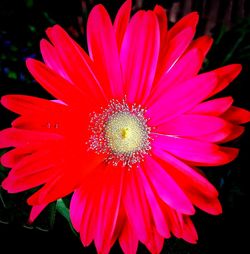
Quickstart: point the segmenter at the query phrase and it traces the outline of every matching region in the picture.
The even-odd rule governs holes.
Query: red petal
[[[63,104],[56,103],[56,102],[31,96],[21,95],[6,95],[1,98],[1,104],[10,110],[18,114],[25,115],[27,115],[34,114],[35,111],[39,115],[43,113],[56,112],[62,114],[66,109],[67,111],[67,106]]]
[[[198,51],[202,52],[203,57],[203,61],[205,57],[212,45],[213,41],[213,40],[210,36],[206,35],[203,35],[205,36],[202,36],[193,41],[190,45],[188,49],[188,51],[194,49],[194,48],[200,50]]]
[[[193,244],[197,243],[198,237],[197,233],[192,221],[191,221],[190,217],[183,215],[179,215],[183,218],[181,219],[180,219],[182,227],[182,238],[186,241]]]
[[[52,61],[57,61],[56,65],[58,65],[57,69],[51,68],[57,72],[58,68],[62,69],[61,72],[65,73],[66,78],[69,82],[74,84],[81,90],[87,93],[92,95],[93,99],[95,99],[98,104],[100,100],[103,101],[105,94],[98,81],[95,74],[92,61],[84,50],[73,40],[69,36],[59,25],[56,25],[51,28],[47,29],[48,36],[54,45],[54,48],[49,48],[47,44],[41,43],[41,49],[43,49],[43,52],[49,51],[50,54],[52,50],[52,56],[47,54],[43,54],[47,59],[54,56],[56,58]]]
[[[176,35],[182,31],[187,28],[192,28],[192,30],[195,30],[198,22],[199,17],[197,12],[192,12],[185,16],[181,19],[175,24],[174,25],[169,31],[169,37],[172,38],[176,36]]]
[[[236,124],[241,124],[248,123],[250,120],[250,111],[238,107],[232,106],[220,117],[222,117],[228,121],[229,121]]]
[[[149,241],[145,243],[146,246],[150,252],[150,253],[159,254],[161,251],[163,247],[164,241],[164,239],[154,228],[151,232],[151,237]]]
[[[219,92],[225,88],[238,76],[242,69],[241,65],[239,64],[231,64],[217,69],[213,71],[217,76],[218,78],[218,83],[217,85],[210,95],[211,96]]]
[[[62,136],[57,134],[51,133],[41,132],[35,131],[21,130],[13,128],[7,128],[9,129],[5,129],[0,132],[0,148],[11,147],[19,147],[29,145],[39,144],[44,143],[45,139],[47,144],[49,144],[49,142],[58,141],[62,139]]]
[[[31,73],[36,80],[49,92],[56,98],[64,102],[69,105],[73,106],[77,108],[81,107],[81,106],[88,109],[89,107],[89,103],[86,99],[86,97],[80,89],[73,85],[63,78],[50,69],[44,64],[36,60],[32,59],[28,59],[26,62],[28,68]]]

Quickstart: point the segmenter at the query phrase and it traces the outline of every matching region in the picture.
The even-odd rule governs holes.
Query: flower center
[[[150,128],[147,124],[148,119],[144,117],[145,110],[135,104],[130,107],[124,100],[121,102],[112,100],[106,109],[105,109],[100,113],[92,113],[90,124],[90,129],[92,133],[88,142],[90,149],[95,151],[98,153],[106,154],[106,161],[111,163],[116,166],[120,163],[124,166],[128,166],[130,167],[134,164],[140,162],[150,149]]]

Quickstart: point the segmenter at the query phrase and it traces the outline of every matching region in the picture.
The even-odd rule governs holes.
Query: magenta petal
[[[47,40],[43,39],[42,39],[40,43],[40,48],[42,56],[44,61],[47,66],[55,71],[67,80],[71,82],[70,78],[69,77],[65,71],[61,62],[61,60],[59,56],[55,47],[50,44]]]
[[[158,58],[160,43],[160,39],[159,28],[156,16],[150,11],[148,12],[140,11],[134,15],[129,24],[124,37],[121,49],[120,55],[125,87],[125,93],[127,96],[127,100],[132,103],[136,101],[139,102],[144,98],[146,98],[149,94],[151,89],[155,74]],[[140,29],[143,27],[147,27],[147,29]]]
[[[145,161],[145,164],[143,168],[148,178],[152,184],[156,192],[163,201],[170,206],[175,209],[183,213],[188,214],[192,214],[194,213],[194,209],[191,203],[181,189],[168,173],[152,158],[148,156]]]
[[[233,98],[231,96],[227,96],[229,97],[218,98],[201,103],[194,107],[189,113],[196,114],[210,115],[215,116],[219,116],[230,108],[233,102]]]
[[[89,16],[87,24],[87,37],[89,53],[92,59],[97,70],[98,76],[99,81],[100,80],[102,85],[111,97],[122,98],[123,92],[123,88],[122,77],[117,44],[114,29],[109,16],[105,8],[101,5],[96,5],[92,10]]]
[[[119,238],[119,242],[122,249],[125,254],[136,254],[138,246],[138,239],[135,233],[132,228],[129,224],[130,223],[126,222],[124,228],[123,226],[122,232]]]
[[[41,205],[36,205],[32,207],[29,218],[29,223],[33,223],[34,221],[45,208],[48,204],[43,204]]]
[[[70,206],[70,215],[71,221],[73,226],[77,232],[80,232],[80,228],[83,217],[83,212],[86,205],[86,197],[85,199],[83,194],[82,196],[82,192],[81,188],[78,188],[74,193],[71,199]]]
[[[172,154],[184,160],[194,163],[195,165],[214,166],[222,165],[228,163],[236,158],[238,154],[238,149],[234,148],[221,147],[215,144],[190,139],[164,135],[157,135],[157,134],[153,136],[155,145],[160,148],[167,151]]]
[[[160,54],[164,54],[167,47],[167,33],[168,29],[167,24],[168,26],[168,21],[167,16],[166,9],[165,9],[159,5],[156,5],[153,11],[154,11],[155,14],[157,18],[159,24],[160,32]]]
[[[200,115],[190,114],[185,114],[187,115],[182,115],[171,120],[156,127],[155,132],[161,133],[169,135],[175,135],[187,137],[196,137],[201,135],[205,135],[214,132],[219,131],[226,128],[230,129],[231,125],[230,123],[218,117]]]
[[[123,203],[128,218],[128,222],[131,226],[136,234],[139,241],[146,242],[150,238],[151,226],[151,215],[150,211],[145,195],[144,191],[141,185],[138,180],[137,174],[133,169],[127,173],[126,177],[126,181],[124,183]]]
[[[201,74],[196,77],[185,82],[178,83],[171,86],[169,88],[158,100],[151,105],[146,113],[149,117],[153,116],[150,122],[151,126],[156,126],[180,114],[188,111],[207,97],[215,87],[217,82],[217,79],[214,73],[210,72],[210,73]]]
[[[167,152],[154,148],[153,152],[155,156],[162,160],[162,165],[166,170],[182,189],[193,204],[194,205],[210,214],[221,214],[221,208],[220,204],[218,200],[218,193],[214,186],[206,179],[192,168],[186,164],[167,153]]]
[[[114,29],[116,36],[117,44],[119,52],[120,50],[124,36],[126,30],[129,22],[131,9],[132,7],[132,2],[131,0],[127,0],[121,7],[118,12],[115,18],[114,25]]]
[[[118,168],[114,170],[113,166],[108,166],[105,169],[108,173],[102,177],[102,185],[100,191],[100,195],[99,204],[98,208],[96,225],[95,244],[97,249],[99,253],[105,253],[111,246],[112,238],[115,228],[118,216],[120,205],[124,174],[124,168]]]
[[[149,182],[145,176],[143,172],[143,169],[139,169],[141,170],[138,170],[141,179],[140,180],[144,188],[149,205],[153,216],[156,229],[160,234],[160,235],[166,237],[164,238],[169,238],[170,236],[170,230],[167,222],[166,217],[160,205],[160,202],[157,198],[151,187]]]
[[[172,68],[162,76],[158,82],[156,82],[152,90],[151,95],[149,98],[149,102],[146,104],[150,105],[154,102],[155,102],[166,92],[168,92],[169,87],[174,86],[174,84],[182,82],[191,78],[195,76],[198,72],[200,68],[202,62],[201,55],[197,49],[193,49],[180,58]]]

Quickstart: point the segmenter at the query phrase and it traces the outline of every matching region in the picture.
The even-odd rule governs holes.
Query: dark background
[[[39,42],[45,35],[44,30],[48,27],[57,23],[64,27],[74,39],[86,49],[85,26],[87,17],[92,7],[96,4],[102,2],[113,18],[123,1],[95,1],[71,0],[65,1],[53,0],[0,0],[0,96],[12,93],[28,94],[47,98],[51,98],[39,85],[35,83],[27,71],[24,62],[27,57],[41,58],[39,51]],[[249,207],[248,184],[250,133],[248,124],[245,133],[230,145],[241,148],[239,156],[234,162],[222,167],[203,169],[210,181],[216,186],[220,193],[220,198],[224,212],[219,216],[211,216],[200,211],[193,217],[199,236],[198,245],[192,245],[175,238],[166,241],[162,253],[175,254],[184,254],[245,253],[249,246],[248,242],[249,234]],[[198,26],[197,35],[208,34],[214,36],[215,42],[204,64],[202,71],[206,71],[231,63],[239,63],[243,64],[243,70],[239,77],[220,95],[233,95],[236,105],[250,110],[250,96],[248,92],[250,81],[249,69],[250,63],[250,3],[246,0],[184,0],[176,1],[170,0],[160,1],[138,0],[133,2],[133,12],[141,8],[152,9],[156,4],[160,4],[167,8],[170,26],[184,15],[192,10],[198,11],[200,15],[200,21]],[[11,195],[0,189],[0,253],[9,253],[16,250],[26,253],[41,252],[55,252],[70,251],[70,253],[95,253],[94,245],[84,249],[79,239],[72,231],[67,221],[56,209],[56,204],[53,204],[44,211],[36,222],[31,226],[26,223],[30,209],[24,201],[30,192]],[[0,129],[8,127],[15,115],[0,107]],[[5,177],[8,171],[0,167],[0,181]],[[110,253],[121,253],[120,247],[116,244]],[[137,253],[148,253],[144,246],[140,245]]]

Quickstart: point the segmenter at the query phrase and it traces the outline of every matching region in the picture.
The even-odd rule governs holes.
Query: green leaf
[[[72,231],[77,237],[78,235],[76,231],[75,231],[73,227],[70,219],[69,210],[66,206],[63,200],[64,199],[58,199],[56,203],[56,208],[59,213],[67,220]]]

